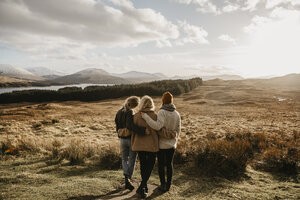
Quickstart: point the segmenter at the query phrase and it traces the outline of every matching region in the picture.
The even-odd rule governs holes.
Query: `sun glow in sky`
[[[107,71],[120,73],[133,70],[153,73],[160,72],[170,76],[177,75],[196,75],[237,74],[247,77],[254,77],[276,75],[282,75],[290,73],[300,73],[300,0],[157,0],[44,0],[0,0],[0,64],[10,64],[21,68],[37,67],[41,66],[69,73],[89,67],[101,68]]]

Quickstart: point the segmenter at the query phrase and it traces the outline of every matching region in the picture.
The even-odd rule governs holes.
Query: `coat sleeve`
[[[129,110],[127,114],[126,112],[126,128],[131,131],[140,135],[145,135],[146,128],[145,127],[137,126],[138,125],[134,124],[134,120],[133,118],[134,116],[132,110],[130,110],[130,112]]]
[[[160,110],[157,115],[157,121],[155,121],[145,113],[143,116],[143,118],[147,123],[149,126],[155,130],[160,130],[164,125],[164,118],[163,111]]]
[[[116,133],[117,131],[118,133],[118,130],[120,127],[119,123],[120,119],[120,111],[118,111],[115,117]]]
[[[179,113],[178,115],[178,119],[177,132],[178,133],[177,136],[178,138],[181,131],[181,117]]]

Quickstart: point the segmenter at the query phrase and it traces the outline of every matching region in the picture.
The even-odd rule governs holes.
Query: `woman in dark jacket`
[[[139,103],[139,98],[135,96],[131,96],[125,100],[125,102],[122,107],[117,113],[115,118],[116,130],[120,139],[120,146],[122,154],[122,165],[123,173],[125,177],[125,188],[131,190],[135,189],[130,180],[132,176],[135,166],[136,159],[137,155],[136,152],[132,151],[131,144],[131,136],[133,132],[143,135],[145,134],[145,130],[146,128],[134,125],[133,120],[133,113],[134,115],[133,109],[137,107]]]

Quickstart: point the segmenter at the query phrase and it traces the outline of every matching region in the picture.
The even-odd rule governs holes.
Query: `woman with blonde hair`
[[[143,198],[145,198],[148,191],[147,183],[153,169],[155,163],[156,155],[159,149],[158,142],[158,137],[157,132],[148,125],[142,117],[142,112],[147,114],[151,119],[156,120],[157,116],[154,111],[155,109],[154,103],[151,97],[147,96],[143,96],[140,103],[138,107],[138,112],[134,116],[134,123],[138,126],[145,127],[147,130],[145,135],[141,135],[134,132],[131,139],[132,149],[133,151],[137,151],[140,162],[140,168],[141,176],[142,180],[136,192]]]
[[[145,128],[134,125],[133,120],[134,109],[138,106],[140,98],[132,95],[131,97],[127,98],[124,103],[122,107],[117,113],[115,118],[116,130],[120,139],[120,147],[122,154],[122,165],[123,173],[125,177],[125,188],[131,190],[135,189],[134,188],[133,184],[131,183],[131,179],[135,166],[136,158],[137,156],[135,151],[132,151],[131,142],[132,133],[134,132],[140,134],[145,134]]]
[[[163,128],[168,132],[172,132],[176,134],[160,134],[166,132],[166,131],[159,131],[159,152],[157,153],[158,161],[158,169],[160,180],[161,185],[159,189],[164,192],[169,191],[171,184],[173,172],[173,158],[175,150],[177,146],[177,143],[181,127],[181,121],[180,114],[176,111],[176,107],[173,103],[173,95],[169,92],[165,92],[162,96],[162,106],[157,114],[157,120],[154,119],[146,113],[142,115],[145,120],[149,126],[155,130],[159,130]],[[166,183],[165,176],[165,167],[167,172],[167,181]]]

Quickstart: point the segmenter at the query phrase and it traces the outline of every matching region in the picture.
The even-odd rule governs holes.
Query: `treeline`
[[[14,92],[0,94],[0,103],[35,102],[63,101],[69,101],[73,100],[84,101],[92,101],[108,99],[134,95],[141,96],[145,95],[158,96],[162,95],[162,92],[169,91],[175,95],[178,95],[189,91],[197,87],[202,84],[202,78],[194,78],[187,80],[169,80],[157,81],[146,83],[125,85],[105,86],[89,86],[83,89],[80,87],[68,87],[57,90],[59,91],[47,90],[34,90],[12,91]]]

